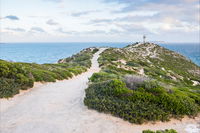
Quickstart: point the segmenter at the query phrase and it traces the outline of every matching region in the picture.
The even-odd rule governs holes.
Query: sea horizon
[[[90,47],[114,47],[121,48],[126,46],[130,44],[134,44],[136,42],[20,42],[14,43],[8,42],[10,43],[0,43],[0,59],[16,62],[21,62],[36,63],[40,64],[49,63],[55,63],[60,59],[65,58],[71,56],[76,53],[77,53],[83,49]],[[154,42],[157,44],[164,47],[179,53],[185,56],[191,60],[195,63],[200,66],[200,58],[199,54],[200,50],[199,43],[164,43],[166,42],[160,43],[158,43]]]
[[[37,41],[39,42],[0,42],[0,44],[11,44],[16,43],[14,44],[25,43],[131,43],[142,42],[140,41],[129,41],[131,42],[127,41],[123,41],[119,42],[115,41],[117,42],[105,41],[100,42],[98,41],[87,41],[89,42],[85,41],[87,42],[75,41],[69,41],[59,42],[60,41],[51,42],[53,41],[49,42],[41,42]],[[158,41],[146,41],[152,43],[156,43],[160,44],[158,43],[174,44],[184,45],[185,44],[193,44],[200,45],[200,42],[172,42]]]

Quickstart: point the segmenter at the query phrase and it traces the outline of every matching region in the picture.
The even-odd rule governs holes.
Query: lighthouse
[[[146,41],[146,36],[144,34],[143,36],[143,41],[144,45]]]

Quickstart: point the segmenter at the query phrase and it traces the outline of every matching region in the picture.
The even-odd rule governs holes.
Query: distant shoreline
[[[99,47],[105,46],[122,48],[123,47],[133,43],[126,42],[122,43],[114,43],[116,42],[110,43],[93,42],[87,43],[83,42],[78,43],[72,42],[74,43],[56,43],[50,42],[52,43],[1,43],[0,46],[0,58],[4,60],[8,60],[16,62],[25,62],[32,63],[34,62],[39,64],[48,63],[54,63],[59,59],[63,58],[68,57],[82,50],[82,49],[94,46]],[[200,49],[197,42],[192,44],[188,44],[183,45],[179,44],[175,45],[170,44],[166,44],[160,45],[169,49],[180,53],[187,57],[200,66],[200,59],[199,55]]]

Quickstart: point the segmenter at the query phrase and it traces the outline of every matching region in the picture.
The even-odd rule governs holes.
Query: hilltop
[[[109,49],[103,53],[101,58],[99,60],[101,64],[102,68],[110,65],[117,66],[117,68],[121,68],[130,72],[149,77],[156,78],[157,80],[166,81],[177,82],[175,83],[185,84],[182,86],[195,86],[199,85],[200,81],[200,67],[195,64],[190,60],[182,55],[173,51],[167,49],[156,44],[151,43],[148,43],[144,44],[136,44],[128,45],[127,47],[123,48],[113,48]]]
[[[200,105],[200,67],[193,63],[193,62],[182,55],[153,43],[138,43],[130,45],[123,48],[110,48],[104,51],[99,58],[99,62],[102,69],[100,73],[95,73],[90,79],[90,85],[86,91],[86,97],[84,101],[88,107],[103,112],[110,113],[115,116],[120,117],[133,123],[142,123],[148,121],[154,121],[158,120],[165,121],[173,117],[180,118],[186,115],[191,116],[195,116],[198,114]]]

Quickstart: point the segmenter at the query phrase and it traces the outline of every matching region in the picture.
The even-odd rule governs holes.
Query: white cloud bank
[[[142,0],[135,1],[131,0],[81,0],[77,1],[71,0],[22,0],[15,3],[11,0],[2,0],[2,18],[0,19],[1,31],[1,42],[12,42],[10,41],[18,42],[22,41],[31,42],[43,42],[47,41],[60,42],[75,41],[79,42],[82,41],[86,42],[95,41],[115,42],[136,41],[140,41],[142,35],[146,34],[149,40],[159,40],[170,42],[199,42],[199,25],[200,21],[199,16],[199,12],[200,8],[198,0],[150,0],[146,1]],[[22,10],[21,5],[25,6]]]

